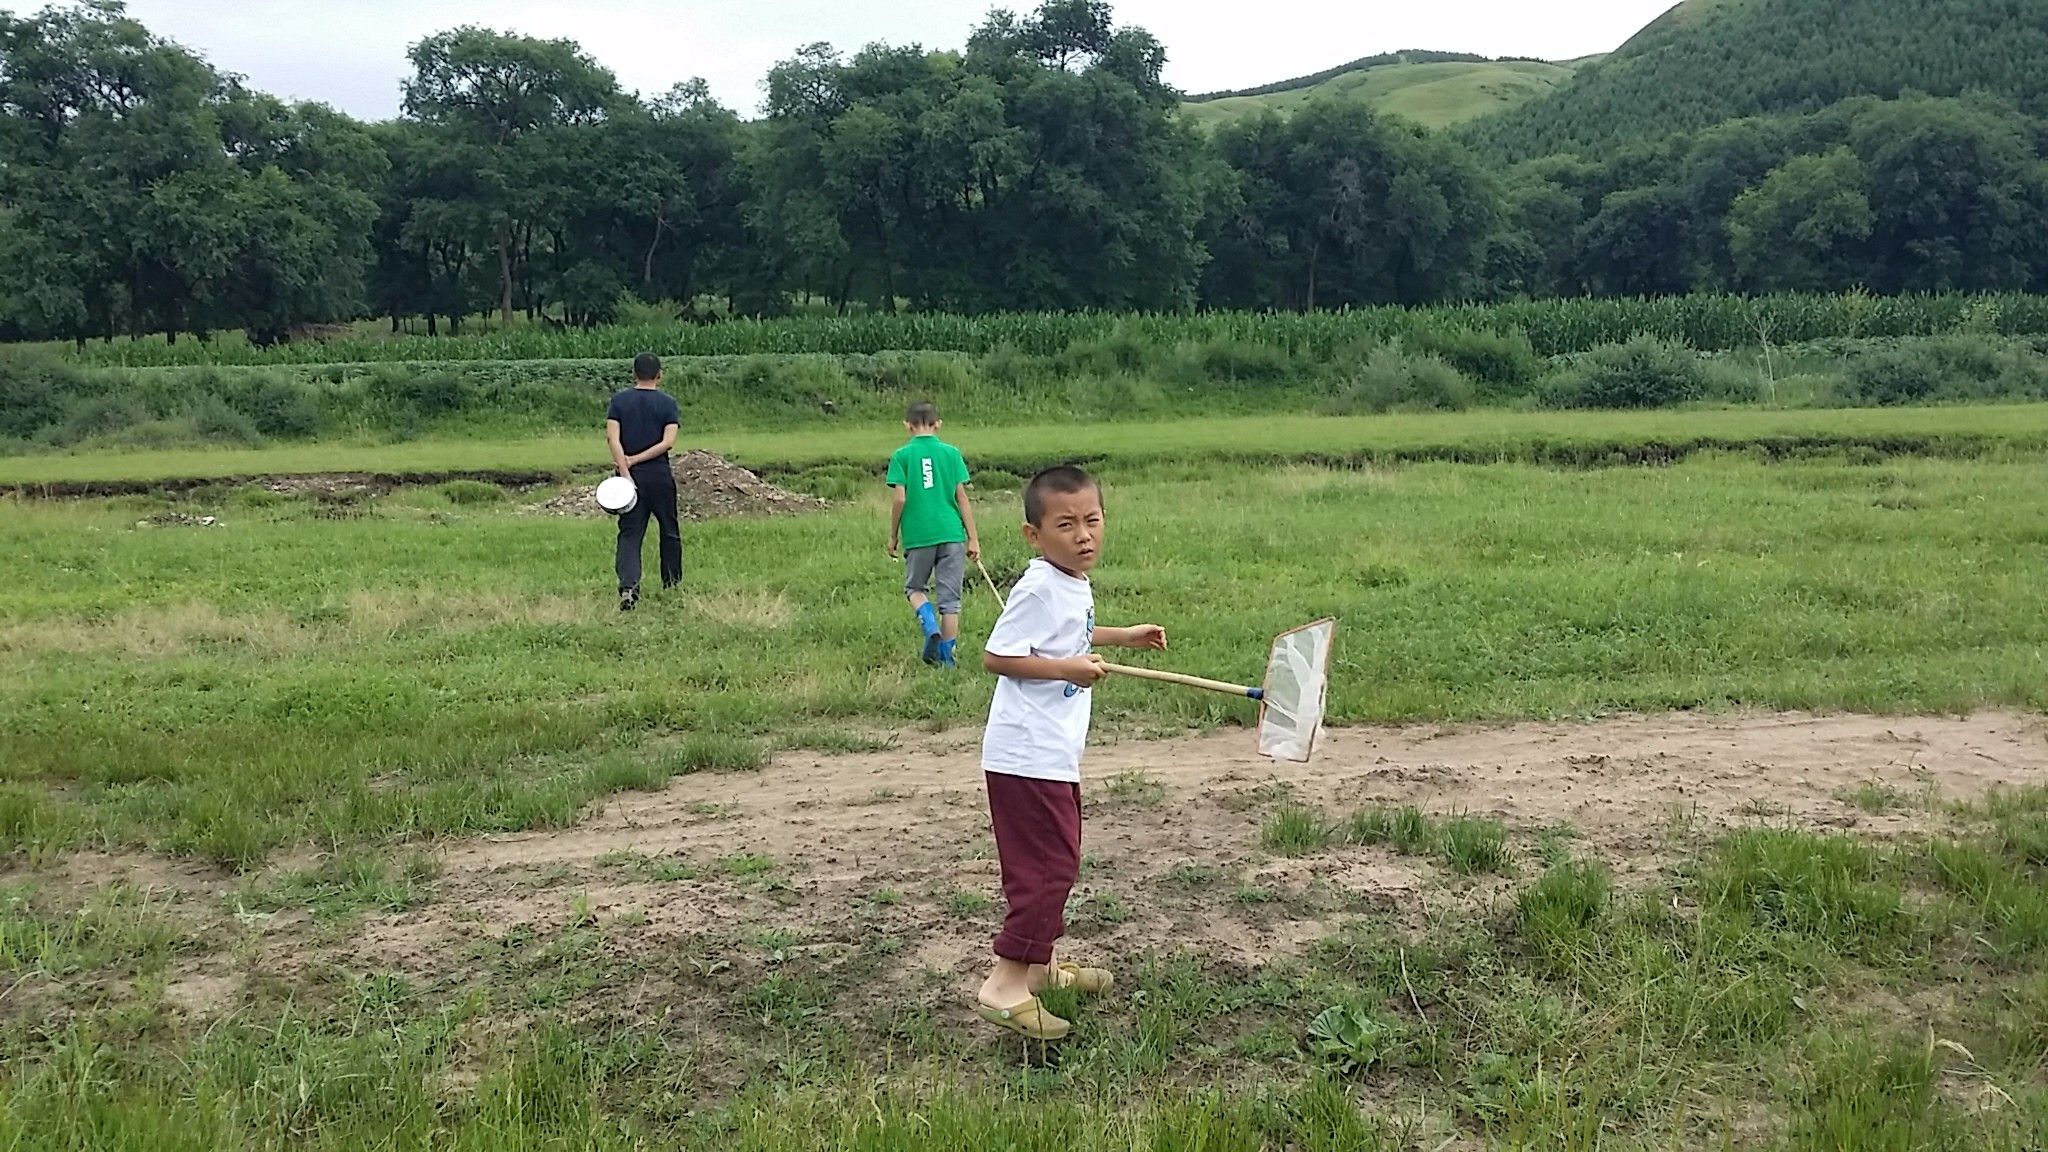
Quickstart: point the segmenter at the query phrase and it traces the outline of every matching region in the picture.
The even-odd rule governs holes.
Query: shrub
[[[1176,345],[1167,368],[1167,375],[1176,382],[1196,386],[1218,382],[1269,383],[1283,381],[1296,370],[1286,350],[1271,345],[1235,340],[1215,340]]]
[[[2034,399],[2048,396],[2048,360],[2026,343],[1975,336],[1960,336],[1872,350],[1854,358],[1829,397],[1835,403],[1854,406],[1886,406],[1989,399]]]
[[[1115,419],[1156,411],[1164,406],[1162,390],[1155,383],[1126,375],[1082,376],[1070,381],[1067,387],[1067,400],[1073,416],[1096,419]]]
[[[49,435],[56,443],[67,445],[108,437],[131,430],[148,421],[149,415],[134,398],[118,393],[108,393],[85,398],[74,406],[61,424]]]
[[[1698,400],[1706,393],[1707,373],[1696,354],[1684,346],[1641,336],[1626,343],[1604,345],[1583,356],[1576,365],[1550,380],[1545,399],[1552,407],[1620,409],[1665,407]]]
[[[1044,375],[1045,366],[1043,362],[1022,352],[1013,344],[1005,342],[986,355],[981,362],[981,369],[987,380],[1001,386],[1014,388],[1039,379]]]
[[[1101,338],[1076,340],[1070,343],[1058,359],[1058,367],[1064,375],[1103,375],[1136,374],[1142,372],[1150,365],[1155,346],[1140,334],[1120,326]]]
[[[1473,403],[1473,386],[1454,368],[1433,356],[1407,356],[1387,347],[1373,351],[1363,365],[1352,370],[1329,408],[1338,415],[1363,412],[1380,413],[1395,410],[1461,410]]]
[[[197,439],[210,443],[241,445],[252,445],[260,443],[263,437],[250,417],[238,411],[216,395],[204,395],[194,402],[185,417],[192,433]]]
[[[154,450],[190,446],[197,437],[190,419],[181,418],[176,420],[151,420],[111,434],[106,438],[111,442],[128,448]]]
[[[1485,385],[1488,392],[1505,396],[1520,395],[1532,389],[1542,376],[1546,364],[1535,352],[1526,334],[1521,332],[1501,333],[1454,328],[1425,328],[1406,339],[1405,346],[1411,351],[1435,356],[1475,381]]]
[[[615,322],[623,325],[649,327],[673,324],[684,311],[683,305],[672,299],[664,299],[653,301],[644,300],[628,291],[621,293],[613,307]]]
[[[1733,404],[1753,403],[1759,399],[1763,390],[1763,382],[1759,373],[1745,366],[1723,360],[1710,360],[1703,364],[1702,399]]]
[[[738,392],[739,403],[751,406],[765,400],[773,399],[794,409],[832,411],[855,400],[859,391],[858,383],[845,367],[830,358],[811,356],[751,359],[743,374],[748,385]],[[897,377],[885,383],[879,374],[869,385],[875,389],[902,391],[900,364]]]
[[[381,366],[370,374],[366,392],[372,401],[393,412],[408,411],[427,418],[458,412],[463,406],[465,390],[463,378],[448,370],[420,370],[404,365]]]
[[[1837,402],[1855,406],[1886,406],[1924,403],[1934,399],[1944,388],[1944,370],[1928,348],[1917,347],[1886,349],[1861,356],[1852,361],[1832,396]]]
[[[0,437],[26,438],[63,418],[66,402],[83,390],[81,376],[74,368],[39,355],[8,353],[0,355]]]
[[[265,376],[257,378],[243,387],[233,403],[234,407],[248,417],[258,432],[266,436],[285,438],[308,438],[320,431],[321,417],[310,388],[286,379]]]
[[[935,353],[920,353],[909,358],[904,374],[904,381],[908,391],[927,398],[937,398],[966,389],[970,382],[970,375],[967,365],[957,356]]]

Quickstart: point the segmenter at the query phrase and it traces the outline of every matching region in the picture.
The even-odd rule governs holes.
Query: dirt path
[[[1994,787],[2048,783],[2048,725],[2040,718],[1990,712],[1960,719],[1779,715],[1641,717],[1582,724],[1344,729],[1330,734],[1311,765],[1275,765],[1255,757],[1246,731],[1098,747],[1090,752],[1084,875],[1069,920],[1076,955],[1188,954],[1251,970],[1295,955],[1361,914],[1414,931],[1435,918],[1499,906],[1519,881],[1454,876],[1433,859],[1350,845],[1294,860],[1262,851],[1258,831],[1276,805],[1295,800],[1339,817],[1365,805],[1414,805],[1437,817],[1459,813],[1502,820],[1519,876],[1534,874],[1542,835],[1570,835],[1573,855],[1607,860],[1624,878],[1642,879],[1723,827],[1766,822],[1890,837],[1927,824],[1933,801],[1975,799]],[[446,846],[431,902],[409,913],[371,916],[341,938],[299,913],[264,921],[254,964],[238,972],[218,960],[172,987],[218,1006],[244,978],[302,979],[309,963],[362,973],[393,971],[440,989],[490,977],[475,959],[518,940],[551,940],[575,924],[598,926],[603,943],[587,962],[607,966],[601,1011],[658,1015],[756,985],[793,955],[827,969],[888,942],[888,1000],[942,1009],[969,987],[1000,914],[973,732],[903,736],[890,751],[850,756],[783,754],[762,774],[684,776],[660,793],[620,796],[570,830],[473,839]],[[205,870],[136,862],[135,881],[194,892]],[[103,884],[121,861],[77,858],[66,869]]]
[[[1561,825],[1617,864],[1625,864],[1676,821],[1713,826],[1778,816],[1799,824],[1901,830],[1917,819],[1910,810],[1872,816],[1844,803],[1847,791],[1872,782],[1909,797],[1932,790],[1946,798],[1971,798],[1994,786],[2048,782],[2048,727],[2033,718],[1987,713],[1966,719],[1782,716],[1633,718],[1588,725],[1546,724],[1460,728],[1344,729],[1327,734],[1310,765],[1278,764],[1257,757],[1243,731],[1093,749],[1089,756],[1090,849],[1144,857],[1156,864],[1217,852],[1249,854],[1267,802],[1282,795],[1342,812],[1368,805],[1415,805],[1430,812],[1492,817],[1523,833]],[[453,872],[487,872],[509,866],[588,862],[607,853],[760,853],[806,863],[834,860],[859,869],[871,863],[956,860],[976,850],[985,819],[978,770],[978,733],[908,738],[890,751],[856,756],[785,755],[761,777],[682,777],[663,793],[623,798],[569,832],[499,837],[460,846],[447,855]],[[1163,792],[1149,805],[1128,774],[1140,773]]]
[[[1259,849],[1259,828],[1274,805],[1290,798],[1341,815],[1366,805],[1415,805],[1436,816],[1457,813],[1501,819],[1525,872],[1543,829],[1570,829],[1576,854],[1603,857],[1625,875],[1656,868],[1676,839],[1759,820],[1894,835],[1925,820],[1926,798],[1971,799],[1994,787],[2048,782],[2048,728],[2038,718],[1987,713],[1962,719],[1779,715],[1707,718],[1681,715],[1577,724],[1337,730],[1308,765],[1276,765],[1256,757],[1244,731],[1098,748],[1090,753],[1083,908],[1113,892],[1126,918],[1094,916],[1098,946],[1120,950],[1194,948],[1256,966],[1325,935],[1321,903],[1385,908],[1410,921],[1488,896],[1501,881],[1453,881],[1428,860],[1351,847],[1303,860],[1274,859]],[[907,738],[890,751],[856,756],[785,755],[761,776],[686,776],[661,793],[622,797],[571,831],[473,840],[445,853],[454,902],[499,923],[558,913],[575,890],[597,915],[644,914],[657,931],[692,934],[772,924],[851,941],[873,925],[876,892],[900,893],[903,903],[882,910],[886,929],[910,935],[931,969],[964,974],[978,964],[998,912],[948,913],[948,896],[961,891],[996,896],[974,732]],[[747,855],[771,860],[790,886],[773,900],[723,878],[666,884],[607,879],[601,862],[627,853],[704,863]],[[1155,898],[1179,866],[1219,873],[1212,898]],[[1865,812],[1849,795],[1870,784],[1898,802],[1884,813]],[[389,924],[394,940],[432,933],[432,912]],[[515,881],[567,869],[577,880],[534,890]],[[1228,899],[1246,886],[1270,892],[1282,908]]]

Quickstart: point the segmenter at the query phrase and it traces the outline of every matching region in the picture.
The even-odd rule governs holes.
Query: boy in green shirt
[[[959,450],[937,439],[941,423],[934,404],[922,402],[911,405],[904,421],[912,439],[890,457],[886,481],[894,491],[888,550],[892,559],[903,548],[906,571],[904,590],[924,633],[922,657],[926,664],[948,668],[956,667],[955,651],[967,561],[979,560],[981,552],[968,492],[970,474]]]

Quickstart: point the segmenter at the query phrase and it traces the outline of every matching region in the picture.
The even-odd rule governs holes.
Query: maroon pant
[[[1080,788],[1077,783],[1041,780],[991,772],[985,774],[990,810],[1007,910],[1002,930],[995,938],[994,951],[998,957],[1029,964],[1050,964],[1055,942],[1064,934],[1064,911],[1071,890],[1079,879],[1081,834]]]

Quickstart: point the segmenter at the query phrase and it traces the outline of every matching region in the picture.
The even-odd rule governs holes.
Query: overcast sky
[[[850,51],[875,41],[957,49],[993,6],[1029,11],[1036,1],[1003,4],[980,0],[291,0],[129,0],[129,11],[155,31],[203,54],[218,68],[247,76],[256,87],[283,97],[324,101],[365,119],[397,114],[408,46],[430,33],[465,24],[575,41],[631,88],[652,96],[690,77],[703,76],[721,101],[749,115],[757,110],[766,70],[801,45],[824,40]],[[1166,79],[1189,93],[1250,86],[1316,72],[1365,55],[1412,48],[1563,59],[1612,50],[1674,0],[1258,0],[1113,0],[1118,22],[1145,27],[1162,40],[1170,54]],[[40,0],[0,0],[0,7],[21,12],[42,7]]]

